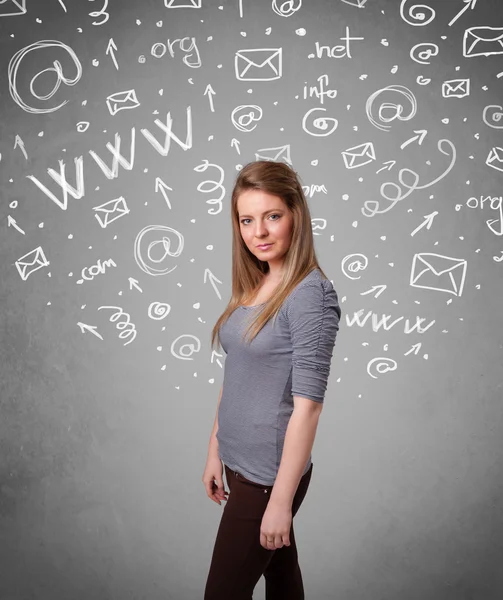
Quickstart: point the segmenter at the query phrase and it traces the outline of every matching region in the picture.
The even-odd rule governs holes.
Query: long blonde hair
[[[326,280],[326,275],[319,266],[316,256],[312,231],[310,211],[300,182],[296,172],[285,163],[261,160],[248,163],[242,169],[237,176],[231,198],[232,248],[232,296],[226,308],[217,321],[212,331],[211,344],[213,349],[217,337],[220,345],[219,329],[238,306],[245,304],[254,298],[265,274],[269,271],[268,263],[260,260],[250,252],[241,236],[237,203],[240,194],[247,190],[260,190],[281,197],[293,215],[293,227],[290,247],[284,257],[282,279],[272,295],[252,321],[245,334],[250,333],[249,342],[253,340],[262,328],[271,318],[275,319],[285,299],[297,285],[314,269],[319,269]]]

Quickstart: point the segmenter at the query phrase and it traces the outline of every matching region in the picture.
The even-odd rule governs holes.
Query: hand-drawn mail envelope
[[[503,171],[503,148],[499,147],[493,147],[490,152],[485,163],[489,166],[499,171]]]
[[[249,81],[268,81],[278,79],[282,76],[282,48],[266,48],[264,49],[244,49],[236,51],[235,60],[235,72],[238,80]]]
[[[201,0],[164,0],[166,8],[190,7],[197,8],[201,8]]]
[[[466,57],[481,56],[485,56],[503,54],[503,27],[497,27],[495,28],[487,26],[488,27],[475,27],[469,28],[465,31],[463,41],[463,55]]]
[[[106,102],[109,109],[110,114],[113,115],[122,110],[137,108],[140,104],[136,96],[135,89],[115,93],[108,96]]]
[[[448,257],[433,253],[421,253],[414,256],[410,281],[410,286],[445,292],[461,296],[465,280],[467,263],[465,259],[459,259]]]
[[[26,0],[0,0],[0,17],[7,16],[13,16],[26,14]]]
[[[45,255],[41,246],[39,246],[16,261],[15,264],[22,279],[22,280],[26,280],[30,274],[41,268],[49,265],[50,264]]]
[[[462,98],[468,96],[470,93],[470,79],[457,79],[443,82],[442,87],[442,94],[444,98],[452,98],[450,97]]]
[[[128,208],[125,200],[122,196],[118,198],[107,202],[98,206],[92,208],[98,212],[94,216],[96,217],[102,228],[106,228],[108,224],[124,216],[130,212],[129,208]]]
[[[347,168],[350,169],[366,165],[376,159],[374,147],[372,142],[367,142],[342,152],[343,159]]]
[[[257,160],[278,161],[278,162],[282,161],[292,166],[292,163],[290,157],[290,145],[288,144],[279,147],[259,149],[255,154]]]

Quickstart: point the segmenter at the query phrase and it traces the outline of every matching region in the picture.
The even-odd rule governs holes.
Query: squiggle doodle
[[[442,149],[442,144],[446,143],[450,147],[452,154],[452,159],[448,168],[438,177],[429,183],[421,186],[417,185],[419,179],[419,175],[411,169],[406,168],[400,169],[398,177],[400,184],[410,191],[402,195],[402,191],[399,185],[393,182],[386,182],[381,185],[380,192],[383,198],[391,202],[390,206],[382,211],[378,210],[379,205],[379,201],[365,201],[362,210],[363,216],[371,217],[378,213],[382,214],[389,211],[398,202],[404,199],[417,189],[424,189],[433,185],[445,177],[452,169],[456,161],[456,149],[452,142],[446,139],[440,139],[437,144],[438,150],[449,157],[449,152]],[[385,186],[391,186],[396,190],[397,194],[395,198],[385,195]],[[403,179],[403,174],[407,172],[412,174],[414,178],[412,185],[405,183]]]
[[[148,311],[148,316],[152,319],[156,320],[160,320],[166,317],[170,313],[171,307],[169,304],[160,302],[154,302],[149,305]]]
[[[225,188],[222,184],[224,177],[224,171],[219,165],[211,164],[205,158],[202,164],[194,167],[194,170],[198,172],[205,172],[209,167],[213,167],[219,170],[220,174],[220,180],[216,181],[206,180],[197,185],[197,190],[204,193],[209,193],[215,191],[216,189],[220,189],[221,193],[219,198],[211,199],[206,201],[207,204],[219,204],[218,209],[214,210],[209,208],[208,213],[213,215],[218,214],[222,211],[222,200],[225,195]],[[213,186],[205,190],[202,187],[207,184],[214,184]]]
[[[147,247],[147,257],[151,263],[160,263],[165,260],[167,256],[172,257],[178,257],[183,250],[184,244],[184,240],[183,235],[174,229],[166,226],[156,225],[151,225],[143,228],[136,237],[134,249],[134,257],[139,267],[146,273],[154,276],[163,275],[172,272],[177,266],[176,264],[173,268],[157,269],[146,264],[142,256],[142,250],[141,248],[143,239],[146,234],[152,231],[157,233],[165,231],[176,235],[179,241],[178,248],[175,252],[171,252],[171,241],[166,237],[150,242]],[[151,250],[155,247],[160,245],[164,248],[164,254],[159,259],[154,259],[151,255]]]
[[[125,316],[125,321],[117,323],[116,328],[122,330],[118,337],[122,339],[129,337],[131,335],[133,336],[131,340],[125,343],[124,346],[129,344],[136,338],[137,332],[134,324],[130,322],[130,315],[123,311],[122,307],[110,306],[101,306],[96,310],[106,309],[110,309],[118,311],[112,315],[109,319],[112,323],[113,322],[117,321],[121,316]]]
[[[379,118],[382,122],[389,123],[396,119],[407,121],[411,119],[415,116],[417,109],[417,102],[413,92],[404,86],[398,85],[390,85],[375,92],[369,97],[366,103],[366,113],[371,123],[376,127],[384,131],[389,131],[392,127],[388,125],[382,125],[373,118],[372,111],[372,106],[375,99],[384,91],[392,91],[405,95],[410,102],[412,107],[410,114],[406,116],[402,116],[403,108],[402,104],[386,103],[382,103],[379,108]],[[390,117],[384,117],[384,111],[390,109],[394,110]]]
[[[313,131],[308,129],[306,125],[308,117],[310,117],[311,113],[315,111],[326,111],[327,109],[320,107],[314,107],[306,112],[303,118],[302,123],[302,127],[307,134],[317,137],[325,137],[333,133],[338,127],[338,119],[331,117],[318,117],[312,120],[312,124],[316,129],[324,133],[316,133]],[[332,123],[332,125],[329,129],[329,123]]]
[[[108,4],[109,0],[102,0],[104,3],[103,7],[98,11],[96,11],[89,13],[89,17],[90,16],[94,18],[101,16],[104,16],[104,19],[102,21],[98,22],[92,21],[92,25],[98,26],[102,25],[108,21],[109,17],[109,13],[105,11],[108,9]],[[96,0],[88,0],[93,2]]]
[[[38,73],[31,79],[30,86],[30,91],[34,97],[40,100],[47,100],[53,97],[59,88],[62,82],[69,86],[75,85],[80,79],[82,75],[82,66],[75,52],[68,46],[63,43],[56,40],[42,40],[23,48],[14,54],[9,63],[8,68],[9,90],[11,95],[14,100],[21,108],[27,112],[35,114],[51,113],[56,111],[67,103],[68,99],[57,106],[52,108],[34,108],[25,103],[17,91],[17,73],[22,60],[30,52],[51,47],[57,47],[66,50],[76,65],[77,73],[73,79],[64,77],[61,63],[55,59],[53,66]],[[41,75],[52,70],[57,76],[57,81],[52,90],[46,95],[38,95],[33,88],[34,81]]]
[[[405,22],[411,25],[416,26],[423,26],[427,25],[432,22],[436,18],[436,14],[435,10],[431,7],[427,5],[420,4],[416,4],[412,6],[408,9],[408,15],[411,19],[415,19],[417,22],[407,20],[404,14],[404,5],[408,0],[402,0],[400,7],[400,15]],[[427,21],[425,12],[421,12],[417,9],[425,9],[430,12],[430,17]]]

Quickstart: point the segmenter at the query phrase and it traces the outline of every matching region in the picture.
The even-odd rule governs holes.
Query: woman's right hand
[[[222,500],[228,501],[226,497],[230,492],[225,491],[223,481],[223,469],[221,459],[217,456],[208,456],[202,480],[209,498],[220,505]]]

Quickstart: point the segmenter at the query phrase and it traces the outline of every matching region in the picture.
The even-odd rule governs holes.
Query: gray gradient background
[[[66,1],[67,14],[57,0],[27,0],[27,15],[0,19],[0,208],[2,220],[0,279],[0,600],[199,599],[202,594],[222,509],[207,498],[201,479],[226,357],[210,352],[210,331],[230,295],[230,194],[239,166],[253,159],[258,149],[290,144],[293,164],[305,186],[324,185],[327,191],[308,197],[320,263],[337,290],[343,312],[324,408],[313,450],[313,480],[295,524],[307,600],[496,600],[503,597],[502,262],[502,240],[485,225],[498,211],[468,208],[468,198],[502,195],[503,173],[484,165],[492,146],[503,146],[503,132],[482,122],[483,107],[503,102],[503,56],[462,58],[463,29],[479,25],[503,26],[501,2],[481,0],[451,27],[447,24],[464,5],[462,1],[426,2],[438,11],[433,23],[413,27],[400,18],[400,1],[369,0],[362,10],[337,0],[307,2],[290,18],[278,16],[267,1],[245,1],[240,19],[238,3],[203,0],[203,9],[165,9],[162,0],[110,1],[108,23],[95,27],[88,13],[99,10],[102,2]],[[82,79],[73,87],[64,86],[40,107],[69,102],[55,113],[27,114],[10,98],[7,72],[9,60],[20,49],[45,38],[71,45],[83,65]],[[377,200],[382,182],[398,180],[399,167],[414,168],[426,182],[438,176],[450,162],[435,145],[444,136],[456,145],[458,156],[453,170],[436,185],[413,193],[384,214],[366,217],[360,212],[365,200]],[[412,258],[417,252],[432,252],[467,260],[466,282],[461,296],[409,286]],[[157,278],[144,273],[133,259],[134,240],[140,229],[153,224],[171,227],[184,236],[183,251],[162,263],[173,271]],[[375,128],[366,117],[365,101],[376,90],[392,84],[407,86],[418,100],[414,119],[392,121],[389,133]],[[234,52],[251,47],[283,47],[283,78],[265,82],[239,82],[234,75]],[[75,183],[74,157],[84,155],[85,195],[62,210],[25,177],[32,174],[61,196],[46,170],[65,160],[69,181]],[[108,181],[87,152],[92,149],[111,165],[106,145],[119,131],[127,152],[131,126],[136,126],[136,166]],[[193,145],[186,153],[173,141],[168,156],[161,157],[139,132],[146,127],[162,142],[164,136],[153,122],[171,112],[174,133],[185,142],[187,105],[192,111]],[[149,52],[154,43],[194,35],[203,65],[192,69],[182,62],[183,50],[156,60]],[[28,102],[30,78],[59,59],[73,76],[68,56],[56,50],[28,57],[19,72],[20,89]],[[304,114],[317,105],[339,120],[338,129],[328,137],[309,136],[301,126]],[[92,207],[124,195],[132,212],[103,229],[97,224]],[[316,44],[339,45],[347,24],[351,35],[366,38],[351,44],[352,58],[308,59]],[[368,140],[375,143],[377,162],[357,169],[346,170],[340,152]],[[102,305],[119,305],[130,314],[139,335],[126,347]],[[242,104],[259,104],[264,114],[253,132],[239,132],[230,121],[232,110]],[[21,280],[14,261],[41,244],[51,265]],[[110,116],[104,101],[109,94],[135,87],[141,107]],[[207,160],[224,170],[222,210],[207,201],[221,194],[196,189],[204,180],[220,178],[218,169],[193,170]],[[336,99],[302,99],[304,81],[313,86],[323,73],[338,92]],[[461,99],[441,97],[442,81],[470,76],[471,96]],[[428,66],[410,59],[410,48],[421,42],[436,42],[441,50]],[[403,320],[389,330],[353,323],[357,311]],[[75,284],[83,268],[112,257],[118,266],[81,285]],[[150,320],[147,307],[154,301],[168,302],[172,310],[164,320]],[[423,333],[404,333],[404,322],[419,317],[436,323]],[[366,268],[351,273],[342,260],[357,252],[369,259]],[[396,369],[380,373],[369,363],[377,357],[396,362]],[[171,211],[155,186],[156,176],[170,186]],[[117,45],[118,72],[104,51],[111,36]],[[429,131],[422,145],[399,146],[423,128]],[[410,235],[433,210],[438,212],[431,227]],[[78,321],[95,327],[104,339],[79,331]],[[14,145],[16,134],[24,140],[28,161]],[[204,92],[209,83],[214,88],[214,113]],[[399,161],[390,171],[375,172],[388,160]],[[87,133],[77,133],[78,121],[91,121]],[[418,74],[433,80],[426,87],[416,84]],[[262,578],[253,597],[265,598]],[[26,235],[8,225],[9,214]],[[134,277],[142,291],[130,286],[127,278]],[[50,91],[53,78],[38,81]],[[387,286],[379,296],[373,287]]]

